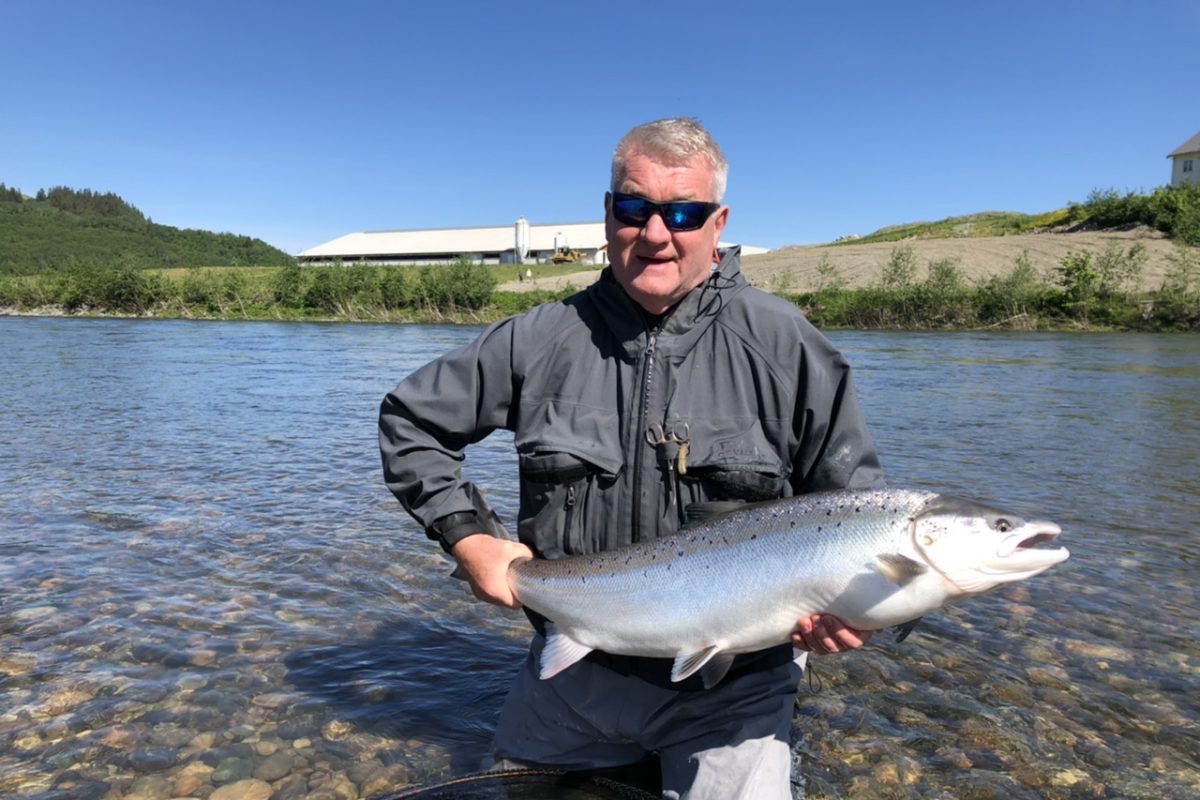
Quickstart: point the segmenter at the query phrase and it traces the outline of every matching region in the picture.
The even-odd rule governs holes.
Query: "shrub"
[[[817,286],[817,291],[832,290],[839,290],[845,288],[846,282],[839,269],[832,261],[826,253],[822,255],[817,265],[817,273],[818,277]]]
[[[293,262],[277,271],[271,279],[271,290],[274,301],[283,306],[290,308],[301,308],[305,303],[305,297],[308,286],[304,268]]]
[[[1143,268],[1149,257],[1144,246],[1140,243],[1134,243],[1127,252],[1114,244],[1108,246],[1102,254],[1096,258],[1095,266],[1098,282],[1097,291],[1102,296],[1108,296],[1120,293],[1124,290],[1137,291],[1140,287]]]
[[[426,266],[421,269],[416,284],[415,298],[418,304],[441,311],[482,309],[490,302],[496,283],[494,272],[483,264],[477,264],[464,255],[448,266]]]
[[[379,284],[380,298],[383,307],[390,310],[396,310],[410,306],[413,302],[414,294],[410,279],[406,275],[405,267],[385,267],[381,269],[382,273]]]
[[[911,246],[905,245],[893,249],[890,254],[889,259],[883,267],[881,278],[881,286],[886,289],[894,289],[911,285],[915,279],[917,262],[915,254]]]

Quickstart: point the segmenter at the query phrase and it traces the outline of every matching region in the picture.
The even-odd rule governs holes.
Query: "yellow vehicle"
[[[555,264],[576,263],[583,259],[584,255],[582,252],[565,247],[559,247],[552,256],[552,262]]]

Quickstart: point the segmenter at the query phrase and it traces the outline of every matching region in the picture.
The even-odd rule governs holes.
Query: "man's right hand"
[[[523,543],[500,539],[484,533],[469,535],[451,546],[450,552],[464,572],[475,596],[484,601],[513,609],[520,608],[521,604],[512,592],[508,582],[507,572],[509,564],[515,560],[533,558],[533,552]]]

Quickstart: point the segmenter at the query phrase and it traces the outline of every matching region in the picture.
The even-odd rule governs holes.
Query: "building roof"
[[[1172,152],[1168,154],[1167,158],[1186,154],[1200,152],[1200,132],[1197,133]]]
[[[515,249],[515,225],[379,231],[351,233],[301,252],[299,257],[324,257],[329,258],[350,256],[459,254],[466,253],[498,253]],[[604,222],[590,223],[530,224],[528,246],[531,251],[547,251],[555,249],[555,241],[558,236],[563,245],[576,249],[599,249],[606,244]]]

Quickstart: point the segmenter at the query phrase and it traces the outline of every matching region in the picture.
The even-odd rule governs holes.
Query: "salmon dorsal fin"
[[[545,680],[550,678],[581,660],[591,652],[593,648],[580,643],[572,638],[567,634],[559,631],[553,623],[546,623],[546,643],[541,654],[540,663],[539,678]]]

